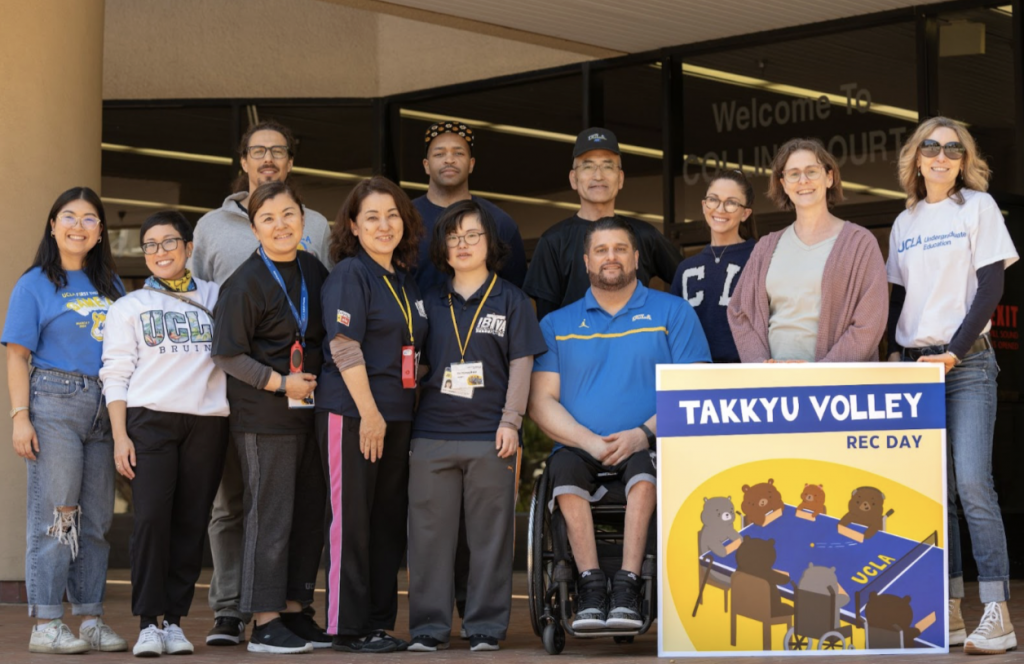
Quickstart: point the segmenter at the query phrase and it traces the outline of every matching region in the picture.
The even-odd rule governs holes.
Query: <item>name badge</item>
[[[304,399],[299,400],[288,398],[288,409],[310,409],[315,407],[314,394],[310,392],[310,395]]]
[[[401,373],[403,388],[408,389],[414,389],[416,385],[417,356],[414,346],[403,346],[401,355],[402,363],[401,365],[402,369]]]
[[[445,370],[443,378],[441,392],[443,394],[470,399],[473,397],[474,392],[473,388],[456,388],[453,386],[452,373],[450,368]]]
[[[290,373],[294,374],[303,372],[304,362],[304,350],[300,342],[297,339],[293,344],[290,354]],[[288,409],[309,409],[315,407],[313,392],[307,398],[299,400],[288,398]]]
[[[468,362],[464,363],[457,363],[450,366],[453,388],[477,388],[484,387],[484,371],[482,362]]]

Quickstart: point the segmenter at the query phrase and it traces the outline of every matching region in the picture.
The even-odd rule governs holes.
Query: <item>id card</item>
[[[415,389],[416,385],[416,375],[418,358],[414,346],[403,346],[401,357],[401,376],[404,389]]]
[[[456,388],[453,386],[452,373],[450,368],[445,371],[442,384],[441,393],[458,397],[472,399],[474,391],[473,388]]]
[[[484,387],[484,372],[482,362],[465,362],[452,364],[450,368],[453,388],[477,388]]]
[[[304,399],[299,400],[290,398],[288,398],[288,409],[310,409],[315,407],[314,394],[310,392],[310,395]]]

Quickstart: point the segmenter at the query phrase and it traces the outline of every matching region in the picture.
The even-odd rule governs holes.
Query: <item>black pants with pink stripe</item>
[[[316,416],[316,430],[328,483],[326,526],[327,632],[334,635],[361,636],[378,629],[394,630],[397,612],[397,575],[406,550],[408,502],[409,456],[412,422],[387,422],[382,457],[372,464],[360,453],[359,438],[360,419],[319,412]]]

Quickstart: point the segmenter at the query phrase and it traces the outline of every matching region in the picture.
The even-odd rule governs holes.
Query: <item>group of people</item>
[[[134,655],[193,652],[181,626],[191,606],[208,531],[213,557],[211,646],[240,644],[251,621],[248,650],[263,653],[433,651],[449,647],[454,604],[472,651],[495,650],[506,636],[511,610],[513,527],[525,413],[557,444],[547,464],[553,490],[549,509],[562,511],[578,573],[575,629],[631,629],[642,625],[640,570],[657,498],[654,366],[663,362],[876,362],[887,327],[889,360],[941,363],[946,376],[950,513],[960,497],[974,544],[985,616],[968,638],[959,609],[963,588],[957,519],[950,518],[950,642],[970,652],[1002,652],[1017,645],[1006,607],[1009,571],[1003,527],[990,472],[998,370],[987,328],[1016,252],[988,187],[988,168],[966,128],[944,117],[924,121],[901,151],[898,172],[909,203],[892,228],[887,264],[872,233],[832,214],[843,198],[839,166],[817,139],[793,139],[778,149],[767,196],[796,217],[791,226],[754,241],[754,188],[741,170],[714,174],[701,203],[712,241],[688,260],[652,225],[615,214],[615,200],[625,181],[619,145],[609,129],[588,128],[576,140],[569,180],[580,199],[580,211],[542,234],[528,266],[517,224],[497,206],[468,193],[476,134],[462,122],[437,122],[424,135],[427,193],[413,201],[392,181],[378,175],[356,184],[331,225],[308,207],[288,178],[296,152],[292,132],[274,121],[253,125],[242,138],[238,190],[193,227],[178,211],[157,212],[143,222],[139,240],[151,277],[129,294],[114,270],[102,202],[88,187],[69,189],[53,203],[34,262],[14,287],[4,328],[15,452],[26,459],[28,478],[26,576],[33,652],[64,653],[130,648],[102,619],[115,471],[132,482],[134,517],[131,545],[132,611],[141,620]],[[625,483],[626,517],[622,569],[607,579],[598,564],[590,504],[603,498],[612,476]],[[395,637],[399,567],[408,554],[410,643]],[[321,560],[326,574],[325,627],[315,619],[314,589]],[[64,621],[63,594],[82,621],[77,638]],[[654,276],[669,284],[671,293],[647,287]]]

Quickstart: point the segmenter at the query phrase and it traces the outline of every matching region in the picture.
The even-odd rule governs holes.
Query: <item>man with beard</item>
[[[194,232],[194,250],[190,266],[195,277],[221,285],[259,246],[248,217],[247,207],[250,193],[266,182],[286,180],[292,168],[295,151],[295,140],[290,129],[274,121],[264,121],[250,127],[241,140],[239,150],[242,173],[236,183],[236,192],[226,198],[221,208],[208,213],[199,220]],[[251,617],[239,610],[243,545],[243,487],[240,463],[236,453],[230,451],[225,458],[224,474],[214,502],[208,531],[213,561],[213,575],[210,586],[209,603],[215,614],[215,623],[207,637],[207,645],[237,645],[244,639],[245,625]],[[329,249],[330,229],[324,215],[304,207],[304,225],[299,249],[309,252],[330,269]],[[288,614],[290,621],[300,620],[304,624],[288,626],[303,634],[320,631],[307,614]]]
[[[580,132],[574,147],[572,169],[569,174],[570,184],[580,197],[580,209],[575,215],[554,225],[542,234],[534,251],[523,288],[526,293],[535,299],[539,318],[582,298],[590,284],[583,256],[584,237],[593,223],[600,219],[616,216],[615,209],[616,198],[624,183],[624,174],[617,137],[607,129],[596,127]],[[638,279],[645,287],[655,275],[667,284],[671,283],[681,258],[679,251],[663,234],[647,222],[627,217],[618,217],[628,225],[637,240],[641,258],[637,270]]]
[[[553,492],[549,510],[560,509],[565,519],[570,546],[579,572],[577,609],[573,630],[636,629],[643,624],[639,610],[640,572],[645,553],[648,528],[656,503],[655,433],[656,429],[655,365],[711,362],[709,348],[696,313],[684,299],[648,289],[636,280],[640,254],[632,227],[622,219],[606,218],[590,224],[583,239],[584,262],[591,286],[581,299],[548,315],[540,324],[549,350],[535,359],[529,403],[530,416],[557,444],[547,464]],[[599,567],[590,505],[608,493],[604,483],[616,477],[625,484],[626,508],[622,568],[612,578],[610,612],[605,575]]]

